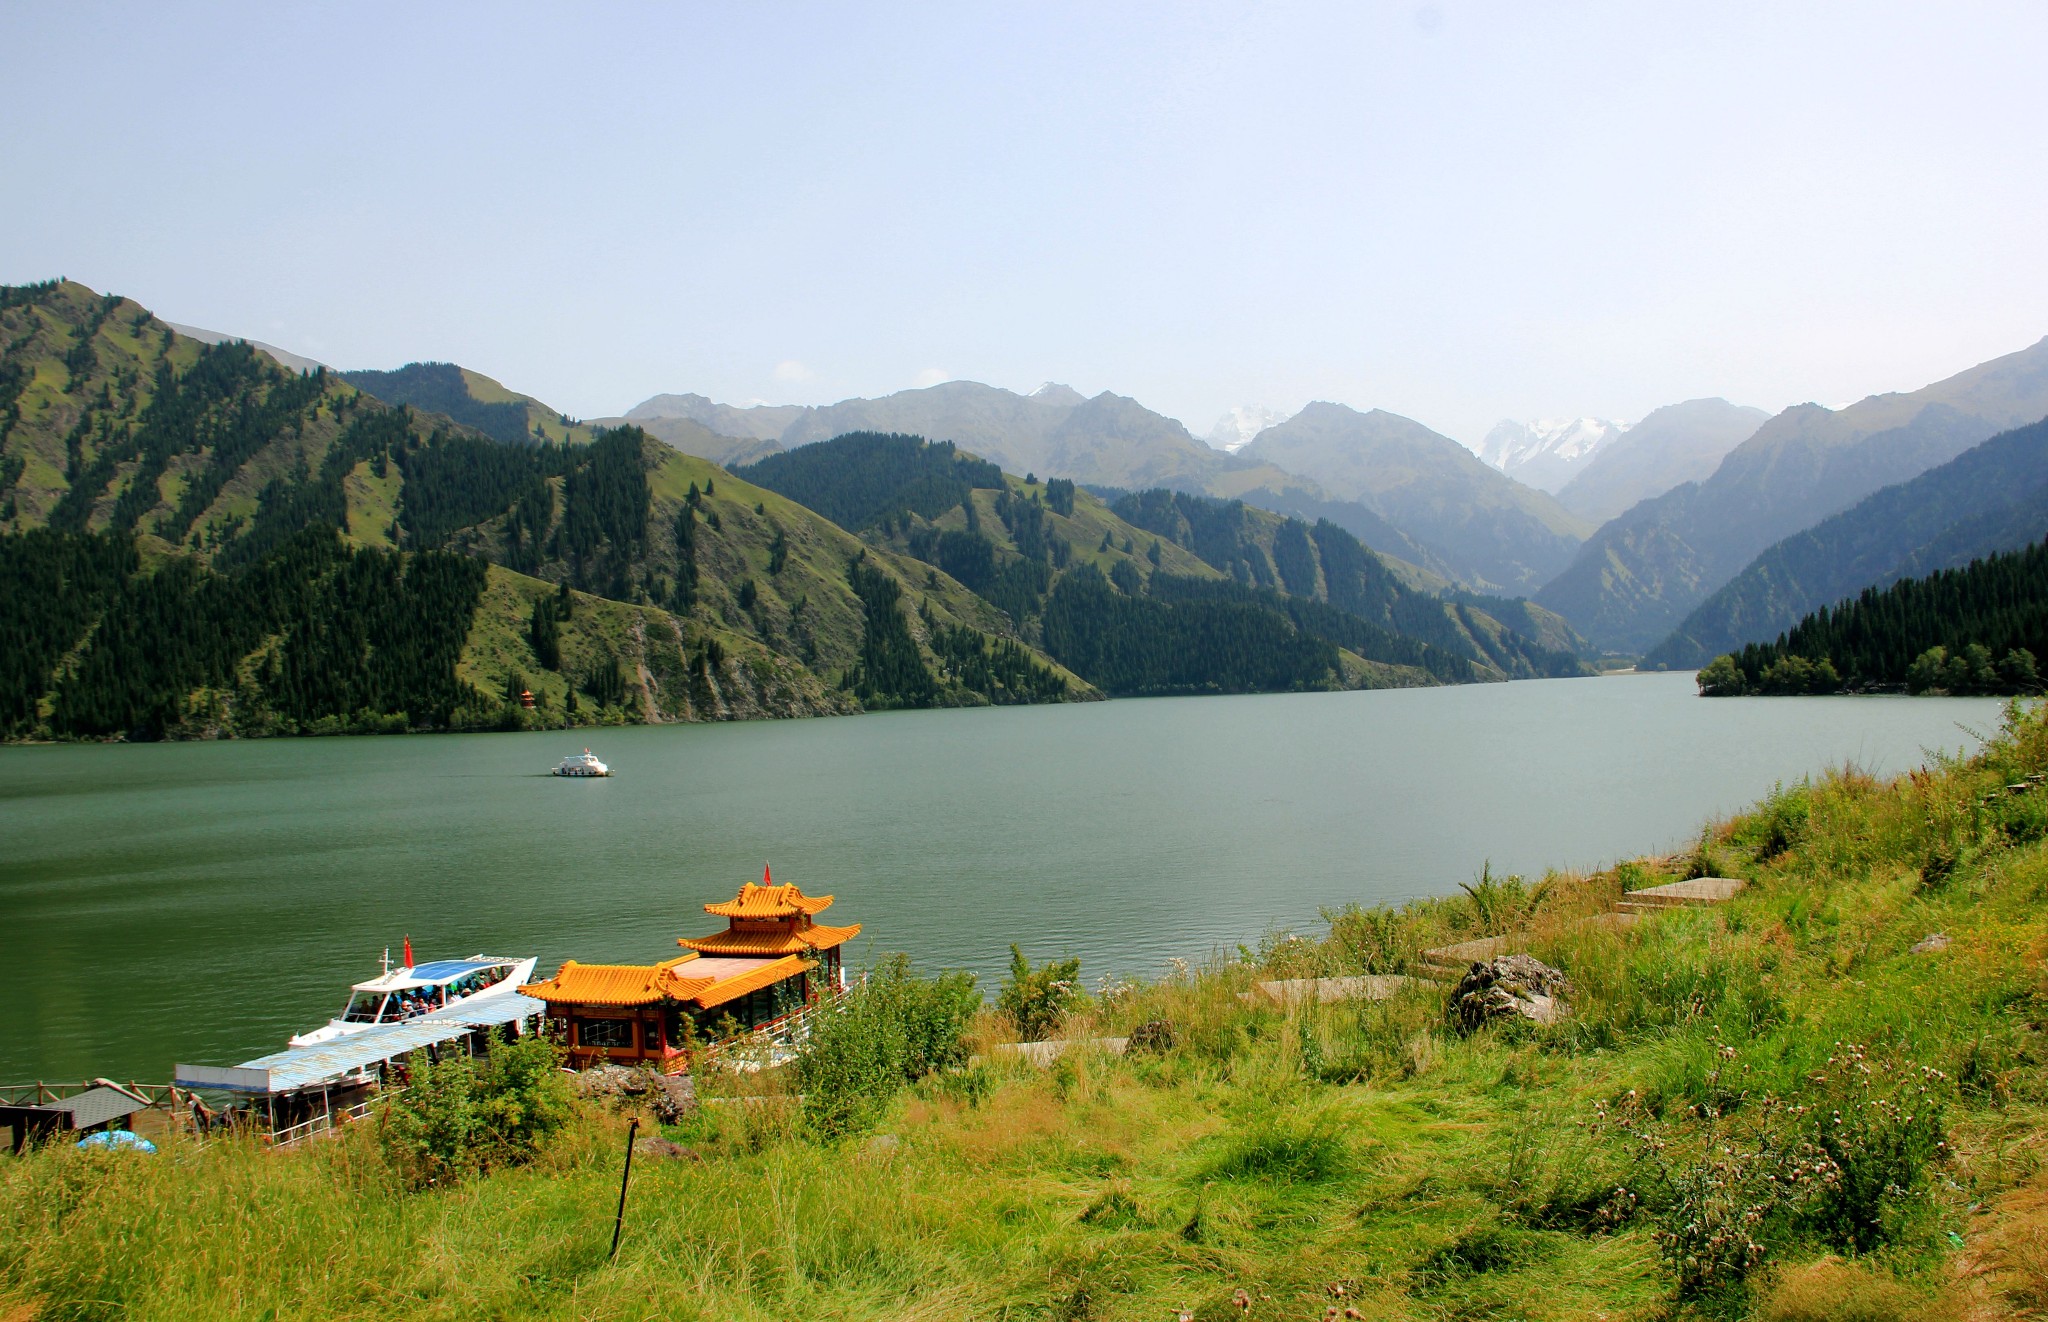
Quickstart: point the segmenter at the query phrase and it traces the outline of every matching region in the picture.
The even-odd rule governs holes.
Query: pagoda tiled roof
[[[549,1003],[625,1007],[635,1007],[669,1002],[690,1003],[706,1010],[803,972],[807,962],[794,954],[741,970],[721,972],[714,976],[692,976],[691,964],[699,958],[695,951],[675,959],[652,965],[585,964],[572,960],[564,962],[553,978],[524,985],[520,991]]]
[[[793,884],[767,884],[745,883],[733,901],[712,903],[703,906],[706,912],[723,917],[738,919],[773,919],[815,915],[830,906],[835,898],[830,895],[807,897]]]
[[[829,950],[849,941],[862,930],[862,925],[857,923],[842,927],[811,924],[805,926],[759,931],[733,929],[704,938],[679,938],[678,945],[707,955],[746,956],[796,954]]]

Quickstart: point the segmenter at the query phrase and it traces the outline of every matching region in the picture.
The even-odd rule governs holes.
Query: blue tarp
[[[503,961],[443,960],[416,965],[408,972],[411,979],[428,982],[438,982],[459,977],[474,971],[498,966]]]

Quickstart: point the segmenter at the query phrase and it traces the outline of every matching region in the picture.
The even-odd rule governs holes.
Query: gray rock
[[[634,1152],[643,1159],[701,1162],[703,1157],[694,1150],[662,1137],[652,1135],[639,1138],[634,1142]]]
[[[1910,947],[1909,953],[1918,954],[1928,954],[1944,950],[1953,942],[1944,934],[1937,931]]]
[[[602,1065],[581,1071],[574,1076],[574,1090],[583,1098],[622,1110],[650,1109],[660,1123],[673,1124],[695,1111],[698,1105],[693,1077],[685,1075],[664,1075],[650,1069],[636,1069],[613,1065]]]
[[[891,1134],[878,1134],[869,1138],[863,1146],[866,1154],[873,1157],[883,1158],[893,1155],[900,1146],[900,1138]]]
[[[1172,1050],[1177,1045],[1178,1037],[1172,1022],[1163,1018],[1145,1021],[1133,1029],[1127,1041],[1126,1054],[1142,1054],[1146,1053],[1163,1054]]]
[[[1542,1024],[1553,1023],[1569,1011],[1563,996],[1570,984],[1563,973],[1526,955],[1508,955],[1473,963],[1454,991],[1452,1001],[1461,1029],[1469,1033],[1492,1021],[1520,1019]]]

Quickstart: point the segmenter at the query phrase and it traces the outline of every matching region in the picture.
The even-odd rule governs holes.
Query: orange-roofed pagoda
[[[639,966],[565,962],[552,978],[523,986],[520,990],[547,1003],[547,1014],[563,1037],[573,1068],[609,1063],[653,1066],[669,1074],[689,1070],[689,1045],[716,1043],[736,1023],[744,1033],[774,1028],[825,996],[837,995],[844,981],[840,947],[859,933],[861,925],[829,926],[814,921],[833,902],[834,896],[805,896],[796,885],[776,885],[766,868],[761,884],[745,883],[732,901],[704,905],[706,912],[729,920],[724,933],[677,940],[689,953],[660,963]]]

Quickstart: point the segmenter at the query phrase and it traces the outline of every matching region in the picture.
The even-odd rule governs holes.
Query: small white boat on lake
[[[322,1027],[290,1038],[293,1048],[317,1045],[378,1026],[488,1005],[491,999],[514,995],[522,984],[531,979],[537,957],[513,958],[478,955],[466,959],[442,960],[388,969],[378,977],[352,986],[350,998],[338,1016]]]
[[[564,758],[553,771],[553,775],[565,777],[604,777],[610,774],[608,766],[586,748],[580,755]]]

